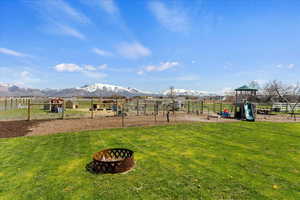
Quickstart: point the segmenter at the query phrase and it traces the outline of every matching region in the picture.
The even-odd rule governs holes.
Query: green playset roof
[[[257,91],[257,89],[256,88],[252,88],[246,85],[240,87],[236,89],[234,90],[236,91]]]

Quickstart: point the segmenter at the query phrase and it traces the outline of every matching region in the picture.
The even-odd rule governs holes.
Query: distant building
[[[71,100],[67,100],[69,101],[66,101],[65,105],[67,109],[77,109],[79,107],[79,103]]]

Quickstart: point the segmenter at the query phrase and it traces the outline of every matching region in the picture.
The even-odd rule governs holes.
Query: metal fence
[[[92,98],[64,98],[61,103],[51,103],[51,98],[5,98],[0,100],[0,120],[29,120],[52,119],[92,118],[119,116],[158,116],[164,116],[169,112],[181,114],[195,114],[199,115],[201,114],[212,115],[222,111],[225,108],[230,111],[234,111],[234,105],[222,102],[210,102],[212,101],[206,102],[203,100],[181,100],[179,101],[175,99],[114,99]]]
[[[227,103],[222,101],[202,100],[198,99],[194,100],[188,99],[158,99],[140,99],[136,98],[130,99],[122,99],[112,98],[108,99],[102,98],[94,98],[63,98],[61,103],[52,103],[50,98],[4,98],[0,99],[0,121],[25,120],[38,120],[61,119],[74,119],[78,118],[87,119],[93,119],[107,117],[123,117],[128,118],[138,116],[148,116],[149,119],[154,120],[166,120],[167,114],[171,118],[175,116],[194,115],[209,117],[217,117],[217,113],[223,112],[225,108],[233,117],[235,109],[235,105],[232,103]],[[284,117],[285,112],[275,112],[272,108],[272,104],[257,104],[256,108],[259,110],[269,110],[268,114]],[[280,107],[284,107],[282,103]]]

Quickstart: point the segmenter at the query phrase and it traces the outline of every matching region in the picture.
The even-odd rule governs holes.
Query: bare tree
[[[261,89],[261,86],[258,81],[252,80],[254,81],[250,81],[248,84],[249,87],[254,88],[258,90]]]
[[[225,100],[227,102],[229,102],[234,103],[235,101],[235,92],[232,88],[232,90],[229,90],[224,92]]]
[[[269,97],[270,100],[275,101],[273,100],[278,100],[287,104],[287,106],[291,112],[291,116],[295,116],[293,117],[296,118],[295,114],[295,110],[298,104],[300,104],[300,85],[298,81],[297,84],[293,85],[287,85],[282,83],[282,82],[275,80],[272,81],[266,84],[266,86],[264,88],[264,94]]]

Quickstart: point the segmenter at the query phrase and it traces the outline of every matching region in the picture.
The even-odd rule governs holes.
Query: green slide
[[[251,103],[245,103],[244,106],[245,113],[245,117],[247,121],[255,121],[255,119],[253,111],[253,107]]]

